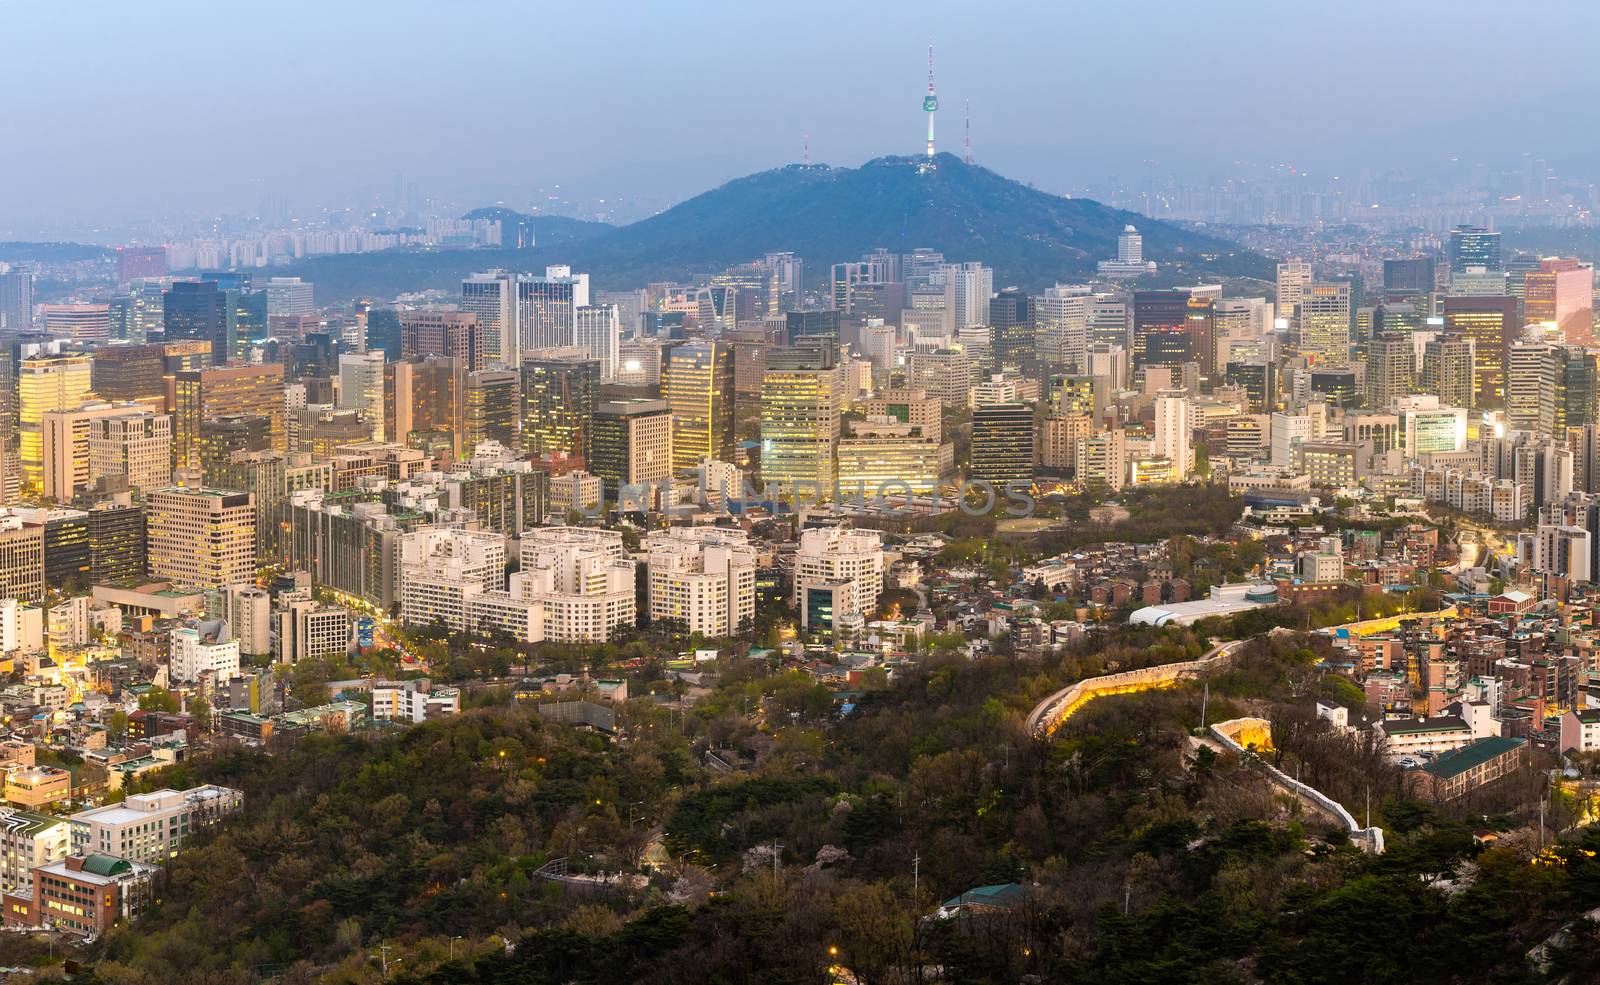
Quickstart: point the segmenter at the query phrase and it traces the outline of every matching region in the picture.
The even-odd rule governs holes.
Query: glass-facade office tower
[[[735,396],[733,347],[725,342],[704,341],[677,346],[670,352],[663,389],[673,416],[673,469],[680,472],[697,467],[703,458],[731,463],[734,452],[734,410]]]

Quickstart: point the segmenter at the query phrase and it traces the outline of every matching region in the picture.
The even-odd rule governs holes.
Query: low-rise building
[[[1440,802],[1456,799],[1479,787],[1528,765],[1531,761],[1529,744],[1526,739],[1494,736],[1476,740],[1464,746],[1438,755],[1434,760],[1408,775],[1409,788],[1414,795],[1425,796]]]
[[[72,775],[68,770],[46,765],[36,765],[12,771],[6,775],[4,786],[4,797],[7,802],[22,808],[34,809],[69,800],[72,792]]]
[[[239,791],[213,784],[182,791],[167,789],[129,796],[121,803],[79,812],[71,817],[73,851],[78,854],[98,853],[149,863],[160,863],[171,857],[194,832],[237,810],[243,799]]]
[[[156,866],[101,854],[69,856],[34,868],[30,892],[0,896],[6,927],[54,929],[71,935],[92,938],[100,936],[120,920],[132,919],[151,898],[155,879],[160,870]]]
[[[423,679],[400,682],[390,681],[376,681],[372,687],[372,717],[374,721],[392,721],[418,723],[435,718],[458,714],[460,710],[460,692],[457,688],[433,686],[430,681]]]

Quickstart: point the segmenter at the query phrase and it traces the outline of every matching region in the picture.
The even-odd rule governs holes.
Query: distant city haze
[[[1077,3],[733,3],[283,2],[238,6],[180,0],[148,4],[0,0],[0,90],[8,94],[0,134],[0,237],[90,237],[93,229],[162,218],[252,214],[271,199],[294,213],[387,205],[408,194],[442,215],[496,202],[522,210],[547,199],[569,213],[632,220],[744,173],[800,161],[808,133],[811,161],[852,166],[875,156],[921,150],[927,43],[936,45],[939,149],[962,152],[964,104],[970,100],[974,159],[1005,174],[1062,193],[1159,174],[1225,177],[1286,164],[1315,172],[1402,169],[1425,176],[1479,163],[1509,170],[1528,152],[1565,177],[1580,177],[1600,159],[1600,135],[1587,121],[1600,89],[1593,49],[1600,5],[1574,1],[1541,5],[1536,36],[1505,3]]]

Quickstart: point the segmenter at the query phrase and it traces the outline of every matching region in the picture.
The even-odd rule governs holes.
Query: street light
[[[454,936],[450,938],[450,962],[454,962],[454,957],[455,943],[458,941],[464,939],[460,936]]]

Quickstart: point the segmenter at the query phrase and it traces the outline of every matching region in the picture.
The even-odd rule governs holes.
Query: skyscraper
[[[33,312],[33,275],[28,272],[12,269],[0,263],[0,328],[15,332],[27,331],[32,328]]]
[[[472,274],[461,285],[461,309],[476,316],[486,358],[506,367],[518,367],[517,290],[515,277],[502,269]]]
[[[262,288],[266,298],[266,312],[267,316],[284,315],[300,315],[315,314],[314,285],[297,277],[271,277]]]
[[[1088,325],[1091,297],[1087,286],[1057,284],[1045,290],[1043,295],[1032,300],[1037,363],[1046,371],[1080,372],[1083,368],[1088,342]]]
[[[168,404],[173,416],[173,458],[176,467],[200,468],[200,424],[204,420],[229,414],[268,418],[273,451],[288,451],[288,437],[285,425],[287,409],[285,398],[283,365],[278,362],[177,372],[169,380]]]
[[[972,426],[970,478],[990,483],[999,492],[1003,492],[1006,483],[1031,484],[1034,478],[1035,454],[1035,425],[1033,408],[1022,403],[995,403],[978,406],[972,411]]]
[[[43,419],[46,412],[76,409],[93,398],[91,386],[91,358],[86,354],[33,355],[22,360],[18,376],[19,453],[24,487],[39,490],[43,479]]]
[[[462,360],[448,356],[429,356],[390,363],[385,366],[385,440],[425,448],[441,437],[448,442],[452,455],[459,456],[468,449],[461,445],[466,436],[465,417],[466,372]]]
[[[989,323],[991,327],[991,346],[996,370],[1022,370],[1037,363],[1034,336],[1035,311],[1032,298],[1018,287],[1006,287],[991,299],[989,307]]]
[[[1435,288],[1435,260],[1430,255],[1399,259],[1387,259],[1383,261],[1383,278],[1385,293],[1424,294],[1431,293]]]
[[[569,266],[547,266],[544,276],[520,275],[517,279],[517,326],[520,338],[518,352],[524,355],[532,350],[574,345],[575,309],[589,305],[589,274],[572,274]]]
[[[1477,396],[1472,342],[1461,332],[1446,332],[1425,343],[1422,361],[1418,376],[1418,386],[1421,392],[1436,396],[1443,406],[1471,409]]]
[[[401,330],[401,352],[403,358],[436,355],[449,356],[461,359],[465,368],[469,371],[482,368],[484,348],[476,316],[472,312],[440,309],[420,309],[401,312],[400,316]]]
[[[1190,295],[1184,290],[1136,291],[1132,299],[1132,356],[1135,367],[1150,364],[1171,364],[1189,361],[1192,356],[1187,329]]]
[[[1304,292],[1314,280],[1312,265],[1309,261],[1297,260],[1290,260],[1277,264],[1275,307],[1277,317],[1288,320],[1292,326],[1299,313],[1298,309]]]
[[[574,309],[572,346],[585,350],[601,364],[601,380],[610,382],[616,379],[619,366],[620,324],[618,310],[615,305],[584,305]]]
[[[1389,409],[1398,398],[1412,393],[1415,353],[1413,342],[1409,336],[1398,332],[1383,332],[1374,337],[1368,346],[1365,382],[1367,406],[1375,410],[1384,411]]]
[[[1444,299],[1443,314],[1447,330],[1461,333],[1472,343],[1475,375],[1478,395],[1473,405],[1490,409],[1500,408],[1506,396],[1506,374],[1511,344],[1521,338],[1517,298],[1508,296],[1451,296]]]
[[[947,306],[953,313],[955,331],[975,325],[983,325],[987,323],[990,299],[993,293],[993,270],[978,262],[966,262],[957,264],[945,264],[939,273],[947,295]]]
[[[385,361],[382,352],[344,353],[339,356],[339,372],[340,384],[338,404],[341,408],[357,411],[372,428],[372,441],[383,441],[385,434]]]
[[[735,388],[733,348],[725,342],[703,341],[675,347],[670,353],[666,369],[663,390],[672,413],[674,471],[681,472],[698,467],[703,458],[729,462],[733,461]]]
[[[587,463],[591,447],[591,423],[600,390],[600,363],[581,350],[568,347],[564,349],[537,350],[524,359],[522,370],[522,429],[526,453],[535,457],[551,454],[565,454]]]
[[[485,441],[497,442],[513,452],[519,451],[517,430],[521,400],[519,375],[515,371],[490,369],[473,372],[466,376],[466,395],[464,452],[469,454]]]
[[[1502,270],[1500,233],[1491,231],[1483,227],[1460,225],[1451,229],[1449,243],[1449,262],[1452,273],[1463,272],[1472,267],[1481,267],[1488,271]]]
[[[216,281],[176,281],[163,295],[163,314],[164,336],[166,340],[201,340],[210,343],[213,363],[220,366],[232,359],[237,338],[229,332],[230,320],[227,313],[227,298]]]
[[[1553,324],[1559,331],[1563,342],[1574,345],[1587,345],[1593,341],[1593,267],[1571,258],[1544,258],[1538,270],[1524,274],[1524,324]]]
[[[806,346],[770,350],[763,384],[761,422],[761,479],[765,484],[806,482],[816,484],[823,498],[830,496],[834,475],[834,454],[839,432],[840,399],[837,354],[831,342],[822,341]]]
[[[1348,282],[1333,283],[1313,283],[1302,290],[1300,300],[1299,335],[1298,349],[1302,354],[1309,353],[1333,362],[1342,362],[1348,359],[1350,344],[1351,288]]]
[[[53,338],[85,342],[107,342],[110,337],[111,316],[110,305],[102,303],[83,304],[47,304],[42,308],[45,332]]]
[[[586,459],[588,470],[602,480],[607,500],[617,502],[621,486],[649,484],[654,490],[666,483],[672,475],[672,415],[666,401],[635,398],[598,403],[593,414],[592,454]],[[643,506],[655,509],[654,501]]]

